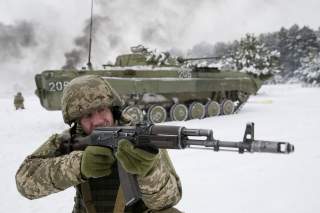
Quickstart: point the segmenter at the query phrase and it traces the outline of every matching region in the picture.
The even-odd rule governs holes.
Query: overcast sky
[[[141,44],[161,50],[166,50],[173,47],[185,50],[202,41],[213,43],[220,41],[230,41],[238,39],[246,33],[259,33],[277,31],[281,26],[288,27],[296,23],[301,26],[305,25],[318,30],[320,17],[320,0],[198,0],[136,0],[132,1],[124,0],[94,0],[94,12],[100,22],[94,23],[96,30],[96,36],[93,42],[93,49],[92,60],[97,66],[108,61],[114,61],[116,55],[129,51],[130,46]],[[74,41],[75,37],[87,36],[83,32],[85,21],[89,18],[91,0],[70,0],[66,1],[58,0],[0,0],[0,32],[10,34],[6,37],[0,35],[1,55],[5,60],[0,61],[0,65],[5,68],[4,73],[10,77],[10,73],[14,70],[27,78],[33,79],[33,74],[45,69],[59,68],[64,65],[65,61],[64,53],[69,52],[75,47]],[[27,46],[21,47],[19,38],[24,30],[30,28],[31,33]],[[29,25],[22,27],[18,24],[25,20]],[[16,80],[15,87],[19,87],[20,83]],[[20,45],[14,45],[16,41]],[[12,45],[15,49],[11,51]]]

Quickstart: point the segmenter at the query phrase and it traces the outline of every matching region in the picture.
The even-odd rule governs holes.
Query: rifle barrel
[[[192,140],[189,139],[185,141],[186,147],[193,148],[194,146],[209,149],[213,148],[214,151],[218,151],[222,148],[226,148],[238,150],[241,154],[242,153],[241,149],[242,150],[253,153],[256,152],[275,153],[279,153],[288,154],[294,151],[294,147],[292,144],[285,142],[278,142],[268,141],[256,140],[251,143],[239,142],[222,141],[216,140],[196,140],[192,139]]]

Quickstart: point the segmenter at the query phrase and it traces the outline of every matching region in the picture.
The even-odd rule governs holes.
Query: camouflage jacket
[[[17,104],[22,104],[24,101],[24,99],[22,95],[15,95],[14,98],[14,102],[15,106]]]
[[[69,187],[78,185],[86,181],[81,177],[80,166],[83,151],[74,151],[66,155],[61,155],[58,150],[63,139],[69,131],[66,131],[62,134],[54,134],[41,146],[32,154],[26,158],[16,173],[16,183],[18,191],[25,197],[29,199],[37,199],[63,190]],[[153,169],[146,177],[138,177],[138,182],[142,195],[142,199],[145,205],[150,209],[158,210],[164,208],[170,207],[176,204],[181,198],[181,184],[178,176],[175,171],[170,159],[166,150],[160,150],[157,160]]]

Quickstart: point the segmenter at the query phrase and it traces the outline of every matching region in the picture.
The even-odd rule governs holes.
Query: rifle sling
[[[81,190],[85,207],[88,213],[96,213],[96,211],[93,201],[91,192],[89,182],[86,182],[81,184]]]
[[[125,209],[125,203],[124,198],[123,191],[121,187],[121,184],[118,189],[117,195],[114,208],[113,213],[123,213]]]

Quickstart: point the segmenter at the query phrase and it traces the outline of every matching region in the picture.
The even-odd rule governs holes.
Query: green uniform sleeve
[[[56,134],[52,136],[40,147],[32,154],[26,158],[16,173],[16,183],[18,191],[25,197],[31,199],[35,199],[54,193],[61,191],[71,186],[84,182],[85,181],[81,178],[80,167],[81,159],[82,155],[82,151],[74,151],[67,155],[58,155],[57,150],[61,142],[60,135]]]
[[[144,177],[138,176],[138,183],[141,190],[143,200],[146,206],[150,209],[154,210],[158,210],[168,208],[173,206],[178,203],[181,198],[182,194],[182,189],[180,180],[173,166],[168,154],[166,150],[160,150],[158,158],[152,170]]]

